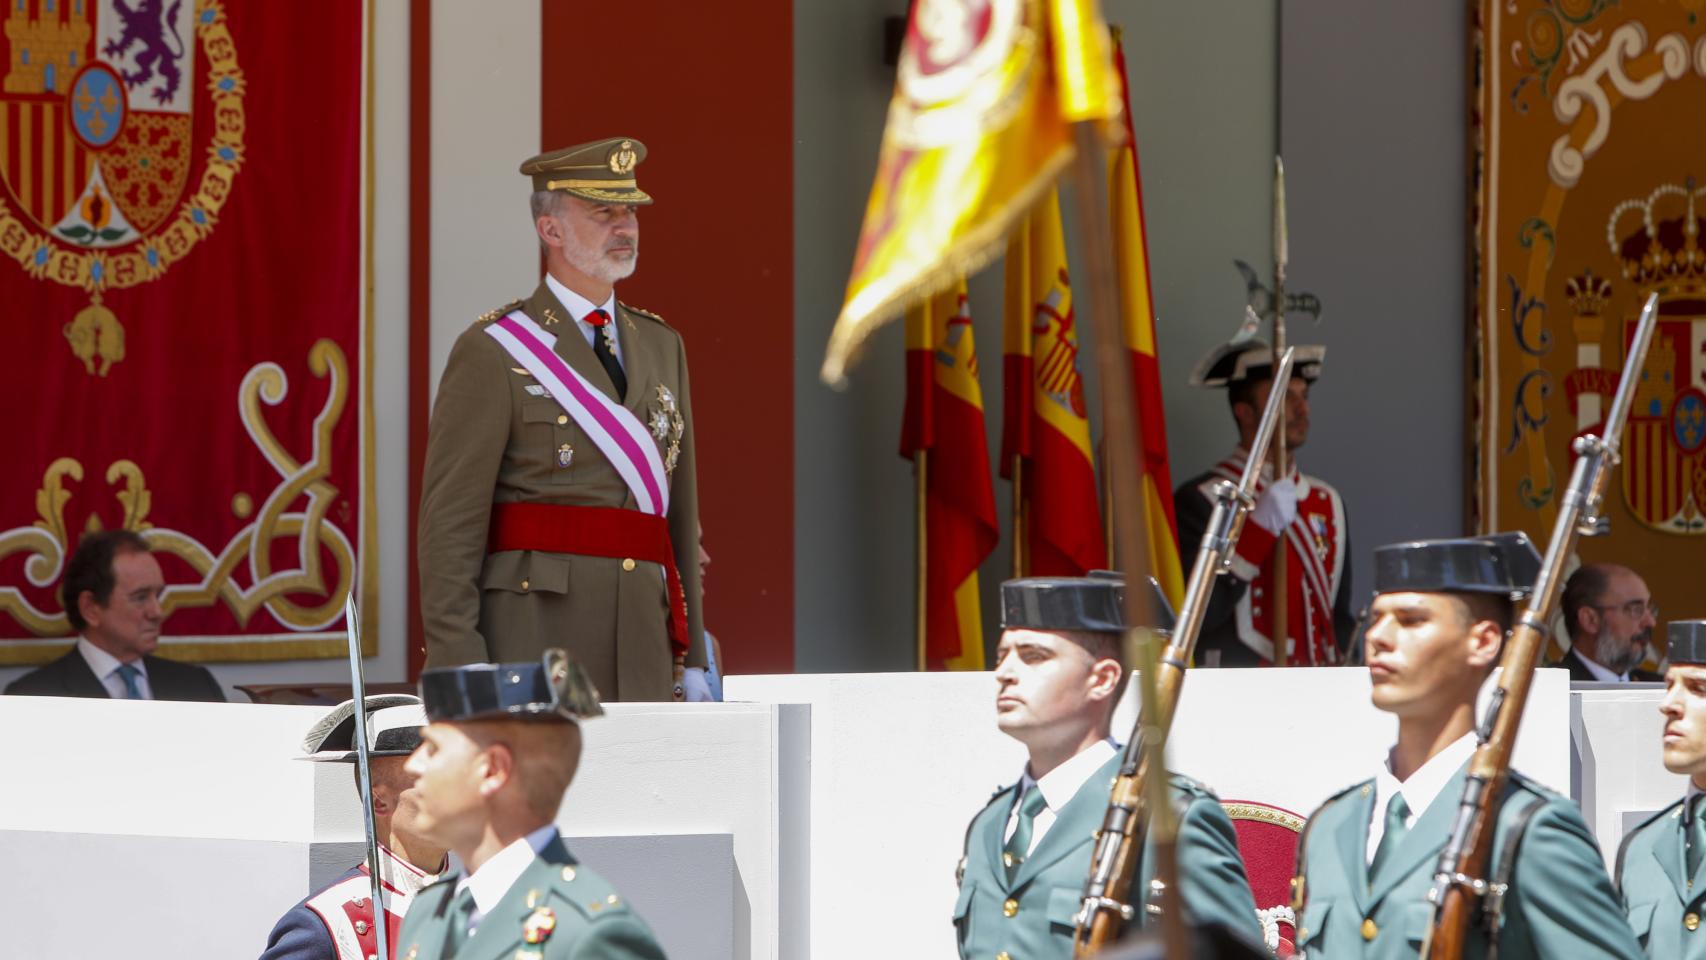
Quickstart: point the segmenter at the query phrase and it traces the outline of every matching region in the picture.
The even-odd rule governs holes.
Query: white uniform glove
[[[686,702],[714,702],[715,699],[706,676],[706,671],[702,668],[686,668],[683,676],[684,698]]]
[[[1289,478],[1268,484],[1258,499],[1251,515],[1251,519],[1270,533],[1279,536],[1297,517],[1297,490],[1295,482]]]

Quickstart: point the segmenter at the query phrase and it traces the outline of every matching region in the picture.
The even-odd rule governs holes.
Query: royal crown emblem
[[[610,154],[608,160],[610,170],[615,174],[624,175],[632,172],[638,161],[638,157],[631,140],[623,140]]]
[[[105,301],[107,293],[146,284],[162,275],[213,231],[243,161],[244,79],[219,0],[43,0],[10,3],[2,24],[10,53],[0,85],[0,248],[32,278],[86,290],[89,306],[63,321],[68,345],[90,374],[103,376],[124,357],[125,329]],[[212,111],[213,122],[194,123],[197,106]]]
[[[1706,191],[1689,179],[1684,184],[1663,184],[1642,199],[1627,200],[1615,207],[1607,225],[1607,240],[1628,284],[1619,300],[1632,308],[1619,329],[1618,347],[1627,343],[1637,322],[1634,310],[1652,291],[1659,294],[1659,319],[1635,392],[1626,430],[1622,483],[1625,505],[1643,525],[1669,534],[1706,535],[1706,316],[1701,315],[1702,296],[1706,296],[1706,253],[1699,242],[1703,221],[1698,206]],[[1613,299],[1608,282],[1589,295],[1579,285],[1571,300],[1579,315],[1595,303]]]

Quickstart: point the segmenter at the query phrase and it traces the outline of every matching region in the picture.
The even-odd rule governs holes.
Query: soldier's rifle
[[[381,866],[373,800],[373,783],[367,717],[362,653],[359,635],[359,623],[353,588],[346,597],[345,609],[355,726],[354,731],[368,862],[370,873],[370,890],[376,946],[375,956],[389,959],[388,924],[382,893]]]
[[[1601,436],[1583,435],[1572,445],[1577,457],[1540,571],[1525,608],[1504,646],[1499,680],[1478,733],[1479,745],[1469,764],[1463,794],[1428,897],[1435,915],[1419,956],[1428,960],[1458,960],[1463,954],[1468,928],[1478,906],[1485,910],[1487,898],[1503,899],[1505,891],[1486,880],[1501,796],[1508,779],[1513,748],[1535,667],[1546,643],[1558,602],[1564,569],[1579,536],[1601,536],[1610,526],[1601,511],[1607,478],[1620,459],[1621,437],[1656,323],[1657,295],[1651,294],[1644,305]]]
[[[1183,680],[1204,620],[1215,578],[1229,568],[1230,556],[1255,501],[1255,487],[1276,434],[1295,352],[1290,348],[1280,355],[1262,417],[1238,484],[1222,480],[1214,488],[1215,504],[1195,560],[1174,630],[1158,660],[1155,676],[1153,709],[1146,712],[1127,741],[1102,826],[1099,830],[1080,909],[1075,919],[1074,957],[1089,957],[1116,940],[1123,925],[1149,906],[1149,891],[1134,898],[1131,889],[1146,829],[1146,794],[1157,780],[1165,787],[1165,772],[1150,765],[1165,766],[1163,745],[1174,718]],[[1159,737],[1147,752],[1144,741],[1154,740]],[[1141,588],[1128,581],[1128,590]]]

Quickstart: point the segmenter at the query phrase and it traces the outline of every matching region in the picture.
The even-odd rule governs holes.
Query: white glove
[[[714,698],[706,675],[706,671],[702,668],[686,668],[683,676],[684,698],[686,702],[714,702]]]
[[[1251,519],[1270,533],[1279,536],[1297,517],[1297,489],[1294,481],[1288,478],[1268,484],[1258,499],[1251,515]]]

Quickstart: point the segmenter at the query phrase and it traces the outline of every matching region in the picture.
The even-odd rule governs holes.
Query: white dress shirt
[[[85,638],[80,637],[76,648],[83,657],[96,678],[102,683],[112,699],[131,699],[122,676],[118,673],[121,662],[111,654],[93,644]],[[135,681],[142,699],[154,700],[144,661],[140,657],[131,664],[139,671]]]
[[[1617,674],[1578,651],[1574,651],[1576,657],[1584,666],[1593,677],[1595,682],[1620,683],[1626,683],[1630,681],[1629,673]]]
[[[453,896],[459,896],[464,889],[471,889],[475,907],[468,924],[470,936],[485,916],[493,910],[532,862],[557,835],[555,824],[548,824],[513,842],[495,854],[473,873],[463,873],[457,881]]]
[[[547,273],[545,279],[548,288],[571,314],[589,346],[594,346],[599,329],[581,319],[596,309],[603,310],[609,318],[614,335],[611,339],[613,346],[613,354],[620,365],[622,361],[622,355],[620,331],[614,326],[617,321],[616,299],[613,290],[603,304],[596,304],[569,289]]]
[[[1010,839],[1017,826],[1018,812],[1027,792],[1033,788],[1041,791],[1046,806],[1035,815],[1029,846],[1024,855],[1029,856],[1056,820],[1060,811],[1077,793],[1094,773],[1118,752],[1118,746],[1112,739],[1105,739],[1091,745],[1041,778],[1033,778],[1027,768],[1020,782],[1004,833],[1004,840]]]
[[[1477,745],[1475,734],[1471,730],[1426,762],[1401,783],[1390,770],[1390,753],[1380,765],[1375,781],[1375,796],[1364,859],[1371,863],[1384,833],[1387,808],[1394,794],[1402,794],[1410,810],[1405,822],[1406,828],[1413,828],[1418,818],[1422,816],[1462,765],[1472,756]],[[1443,802],[1455,803],[1458,798],[1448,797]]]

